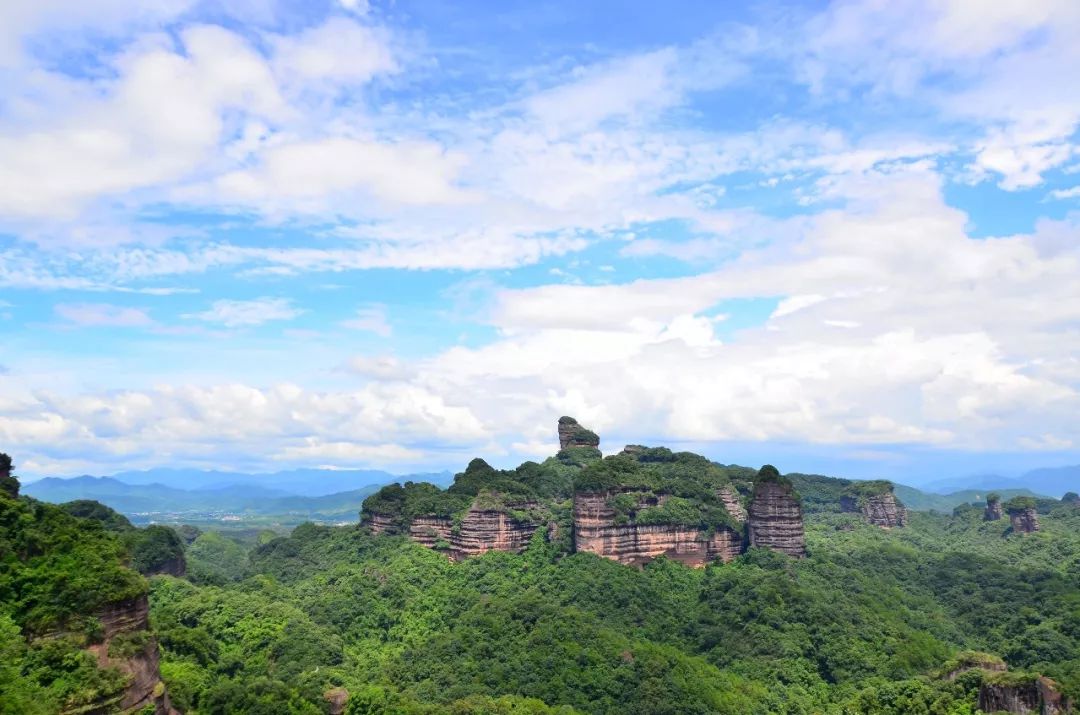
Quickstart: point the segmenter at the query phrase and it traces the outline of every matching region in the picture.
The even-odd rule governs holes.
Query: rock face
[[[1013,532],[1016,533],[1032,533],[1038,531],[1040,527],[1036,509],[1033,507],[1029,507],[1018,510],[1009,510],[1009,516]]]
[[[997,494],[988,495],[984,515],[984,521],[994,521],[1001,520],[1004,515],[1000,498]]]
[[[364,514],[363,525],[368,526],[376,534],[398,534],[400,531],[394,521],[393,517],[385,514],[377,513],[372,513]]]
[[[616,524],[616,511],[608,505],[612,492],[578,493],[574,498],[574,534],[576,550],[591,553],[626,564],[641,565],[661,555],[694,567],[702,567],[714,560],[731,561],[741,553],[743,545],[742,535],[726,527],[718,527],[710,534],[695,528],[672,524]],[[639,505],[644,509],[650,506],[644,501]]]
[[[596,434],[582,426],[573,417],[563,416],[558,421],[558,433],[561,450],[574,447],[586,447],[599,448],[599,438]]]
[[[129,678],[129,683],[121,695],[97,704],[88,710],[80,710],[80,713],[101,715],[134,711],[150,706],[156,715],[180,715],[171,705],[160,676],[158,646],[155,638],[149,635],[149,608],[147,596],[143,596],[111,605],[95,614],[103,629],[103,641],[88,648],[97,659],[100,668],[115,667]]]
[[[1062,696],[1057,690],[1053,681],[1048,678],[1040,676],[1033,679],[1018,682],[987,680],[980,688],[978,696],[978,708],[987,713],[1004,712],[1020,715],[1062,715],[1069,710]]]
[[[466,514],[457,530],[451,519],[434,516],[423,516],[415,518],[410,524],[409,535],[411,539],[427,547],[444,551],[451,560],[457,561],[491,551],[519,552],[525,548],[540,524],[515,520],[509,513],[500,510],[480,508],[474,505]],[[536,505],[521,503],[507,506],[515,510],[526,510]]]
[[[738,493],[732,486],[728,485],[721,488],[717,491],[717,495],[720,499],[728,513],[734,518],[741,523],[745,523],[748,517],[747,512],[741,501]]]
[[[337,687],[329,690],[324,693],[324,699],[328,705],[328,715],[344,715],[350,694],[348,690],[343,687]]]
[[[850,496],[841,497],[841,507],[844,512],[860,512],[867,523],[884,528],[902,527],[907,524],[907,511],[897,500],[891,491],[886,491],[878,494],[866,495],[860,497]]]
[[[748,516],[749,545],[768,548],[795,557],[805,557],[805,538],[801,506],[793,491],[790,483],[769,480],[756,482]]]
[[[164,561],[156,566],[144,575],[167,574],[176,577],[183,577],[186,573],[186,559],[182,554],[173,558]]]

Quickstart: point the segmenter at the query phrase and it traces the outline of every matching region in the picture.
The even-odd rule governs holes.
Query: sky
[[[291,2],[268,0],[40,0],[0,3],[0,444],[27,476],[97,474],[162,466],[269,471],[298,467],[459,470],[474,455],[506,467],[555,452],[555,420],[568,413],[599,433],[606,452],[637,442],[698,451],[718,461],[916,483],[941,477],[1080,463],[1080,82],[1080,4],[1072,0],[922,0],[774,3],[362,0]]]

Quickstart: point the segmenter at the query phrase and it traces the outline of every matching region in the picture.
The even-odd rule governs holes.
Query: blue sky
[[[1080,5],[1066,0],[772,3],[348,2],[46,0],[0,7],[0,445],[28,475],[102,473],[164,465],[270,470],[301,466],[455,469],[477,454],[507,465],[553,452],[555,418],[570,413],[597,430],[611,450],[631,441],[683,446],[725,461],[909,481],[995,470],[1007,473],[1080,461],[1080,142],[1080,89],[1065,69],[1080,65]]]

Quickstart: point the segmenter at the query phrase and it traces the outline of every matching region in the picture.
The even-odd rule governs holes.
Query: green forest
[[[1047,675],[1066,699],[1080,697],[1080,510],[1074,502],[1038,501],[1040,531],[1014,534],[1008,520],[986,521],[981,508],[961,507],[951,514],[913,512],[905,528],[881,529],[835,507],[838,497],[867,491],[851,482],[794,474],[786,478],[800,493],[805,515],[807,558],[798,559],[753,547],[731,562],[694,569],[660,556],[640,569],[569,548],[540,529],[522,553],[491,552],[456,563],[402,535],[374,534],[369,527],[301,525],[284,537],[267,532],[236,538],[212,531],[135,528],[109,508],[87,503],[54,506],[6,493],[0,505],[0,713],[88,712],[78,707],[121,685],[116,673],[96,668],[84,650],[95,639],[92,611],[103,604],[149,591],[151,629],[161,648],[160,672],[174,708],[190,715],[329,713],[334,694],[348,691],[348,714],[626,713],[648,715],[699,713],[977,714],[977,692],[985,682],[1020,683]],[[548,497],[553,521],[566,517],[557,507],[569,490],[635,483],[652,493],[674,495],[673,517],[688,523],[730,518],[710,495],[717,485],[745,486],[757,472],[666,453],[634,465],[615,459],[574,463],[573,454],[503,472],[476,460],[450,490],[411,484],[384,489],[366,503],[400,516],[440,510],[450,518],[494,484],[515,499]],[[187,560],[185,577],[155,573],[156,566],[174,560],[179,550]],[[1008,672],[967,667],[1005,661]],[[781,479],[764,469],[761,479]]]

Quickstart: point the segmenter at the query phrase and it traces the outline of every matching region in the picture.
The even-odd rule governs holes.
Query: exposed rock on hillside
[[[523,511],[536,507],[531,503],[508,504],[507,511],[484,507],[475,502],[455,529],[453,519],[431,515],[419,516],[413,519],[409,527],[409,538],[424,546],[445,552],[450,559],[455,561],[493,551],[519,552],[526,547],[540,523],[514,519],[508,510]]]
[[[873,481],[869,482],[857,482],[848,487],[847,492],[841,498],[841,509],[845,512],[861,513],[867,523],[884,528],[903,527],[907,522],[907,510],[895,497],[893,484],[886,481]]]
[[[729,514],[736,520],[741,523],[745,523],[748,515],[746,510],[737,491],[731,485],[727,485],[717,490],[717,494]]]
[[[1005,672],[988,676],[979,689],[978,706],[981,711],[989,713],[1005,712],[1020,715],[1063,715],[1071,710],[1058,690],[1054,681],[1042,676],[1031,676],[1018,673]]]
[[[128,678],[128,683],[123,691],[88,708],[83,707],[77,712],[91,715],[132,712],[151,706],[155,715],[180,715],[171,705],[160,675],[158,646],[156,639],[149,635],[149,606],[147,596],[143,595],[138,598],[113,604],[95,614],[102,627],[103,641],[89,647],[101,668],[115,667]]]
[[[1013,533],[1035,533],[1040,527],[1034,498],[1028,497],[1015,497],[1005,504],[1005,509],[1009,516]]]
[[[350,694],[346,688],[342,687],[337,687],[329,690],[324,693],[324,699],[328,705],[328,715],[344,715],[348,702]]]
[[[393,516],[374,512],[370,512],[365,514],[362,521],[364,525],[370,527],[373,533],[378,534],[399,534],[400,530]]]
[[[563,416],[558,419],[558,433],[560,444],[560,449],[566,449],[576,447],[586,447],[599,448],[599,439],[598,435],[582,426],[573,417]]]
[[[996,521],[1002,519],[1004,515],[1000,496],[995,493],[987,494],[986,505],[984,513],[984,520],[989,521]]]
[[[765,547],[795,557],[805,557],[805,538],[801,506],[790,482],[779,475],[775,467],[766,464],[760,471],[756,480],[748,515],[749,546]]]
[[[626,564],[641,565],[661,555],[694,567],[701,567],[714,560],[731,561],[742,551],[743,542],[741,534],[728,527],[717,527],[710,532],[687,526],[659,523],[654,524],[618,523],[617,512],[611,505],[611,499],[617,492],[577,493],[574,498],[574,515],[575,547],[577,551],[588,552]],[[660,505],[663,499],[647,494],[638,496],[638,510],[644,510]]]

